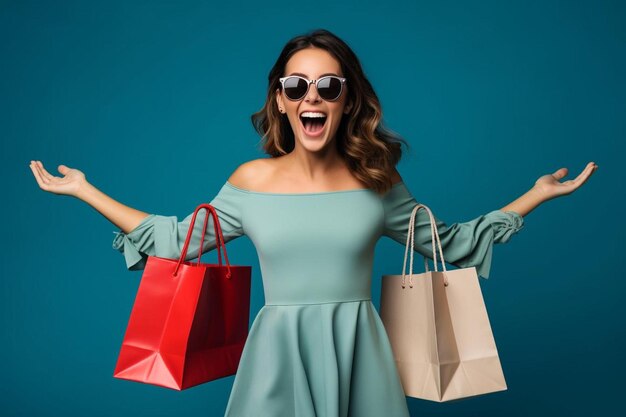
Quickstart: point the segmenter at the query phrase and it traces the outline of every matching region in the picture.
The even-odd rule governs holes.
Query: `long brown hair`
[[[336,35],[324,29],[318,29],[291,39],[284,47],[268,76],[268,87],[266,101],[262,109],[251,116],[253,126],[260,135],[263,149],[268,155],[275,157],[289,153],[295,148],[295,137],[287,117],[278,111],[275,99],[275,91],[282,88],[278,78],[283,76],[287,62],[297,51],[310,47],[322,48],[330,53],[340,63],[344,77],[347,79],[348,95],[346,103],[353,103],[349,113],[343,115],[336,135],[336,142],[339,155],[343,157],[354,176],[379,194],[385,193],[392,185],[391,175],[402,155],[401,143],[408,147],[408,143],[397,134],[383,126],[381,104],[371,84],[365,75],[359,60],[350,47]]]

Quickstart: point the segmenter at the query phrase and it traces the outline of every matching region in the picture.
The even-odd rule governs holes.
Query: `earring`
[[[283,109],[281,108],[279,108],[280,113],[283,113]]]

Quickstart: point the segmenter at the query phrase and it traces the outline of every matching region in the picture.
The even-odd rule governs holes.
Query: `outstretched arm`
[[[59,165],[58,170],[64,177],[59,177],[51,175],[44,167],[41,161],[31,161],[30,167],[37,182],[41,189],[55,194],[72,196],[87,203],[125,233],[129,232],[136,228],[149,214],[125,205],[108,196],[88,182],[83,172],[77,169],[68,167],[64,165]]]
[[[504,212],[499,210],[494,210],[466,222],[446,223],[433,214],[438,234],[440,238],[445,261],[458,267],[465,268],[475,266],[478,274],[485,278],[489,277],[492,255],[492,248],[494,243],[506,243],[523,228],[524,220],[522,216],[513,211]],[[383,234],[391,238],[404,246],[407,241],[408,229],[413,209],[418,203],[404,183],[399,181],[382,199],[385,219]],[[429,215],[423,210],[418,210],[415,217],[414,234],[414,250],[432,260],[432,235]]]
[[[545,175],[539,178],[531,189],[517,199],[500,209],[502,211],[513,211],[523,216],[527,214],[544,202],[559,196],[570,194],[584,184],[593,173],[597,170],[598,166],[593,162],[589,162],[583,171],[573,180],[568,180],[561,183],[559,180],[565,177],[568,172],[567,168],[561,168],[553,173]]]

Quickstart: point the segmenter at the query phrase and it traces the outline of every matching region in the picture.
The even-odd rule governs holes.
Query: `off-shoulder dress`
[[[387,334],[371,298],[372,265],[375,245],[383,235],[405,245],[410,215],[417,202],[403,181],[396,183],[383,196],[369,189],[305,193],[276,193],[252,191],[239,188],[227,181],[210,203],[216,208],[226,243],[245,234],[251,239],[258,253],[265,299],[251,326],[234,381],[225,413],[225,417],[409,417],[409,412]],[[516,212],[495,210],[469,221],[447,225],[435,217],[446,262],[461,267],[475,266],[479,275],[488,279],[492,258],[493,243],[506,243],[524,226],[523,217]],[[178,259],[191,221],[191,214],[179,222],[177,217],[150,214],[128,235],[117,231],[112,246],[124,254],[127,269],[143,269],[148,255]],[[430,223],[426,211],[419,210],[415,222],[415,251],[432,259]],[[197,256],[205,211],[200,211],[197,217],[187,259]],[[208,223],[203,252],[215,249],[216,245],[211,217]]]

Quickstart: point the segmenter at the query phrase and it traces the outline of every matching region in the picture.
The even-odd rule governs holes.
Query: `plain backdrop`
[[[2,198],[0,208],[3,219],[0,342],[2,369],[0,408],[1,416],[223,416],[234,375],[179,392],[111,377],[142,272],[126,271],[122,255],[111,247],[116,228],[92,208],[73,198],[40,191],[28,163],[37,158],[56,176],[59,163],[83,170],[92,184],[119,201],[146,212],[184,217],[202,202],[209,202],[239,163],[264,156],[249,116],[263,106],[269,71],[285,43],[294,36],[320,27],[333,31],[355,50],[382,103],[385,123],[412,144],[398,168],[412,193],[446,223],[464,222],[504,206],[531,188],[538,177],[567,166],[571,180],[592,160],[600,167],[576,193],[547,202],[525,217],[525,227],[505,245],[496,245],[490,279],[480,281],[509,390],[447,404],[407,398],[413,416],[582,416],[618,412],[624,389],[625,315],[624,300],[624,185],[626,6],[621,1],[386,1],[330,2],[73,1],[0,1],[0,118]],[[256,249],[246,236],[228,244],[231,263],[254,266],[250,321],[264,303]],[[384,237],[376,248],[372,292],[374,304],[379,307],[380,275],[401,272],[404,246]],[[202,258],[205,262],[216,260],[216,251]]]

